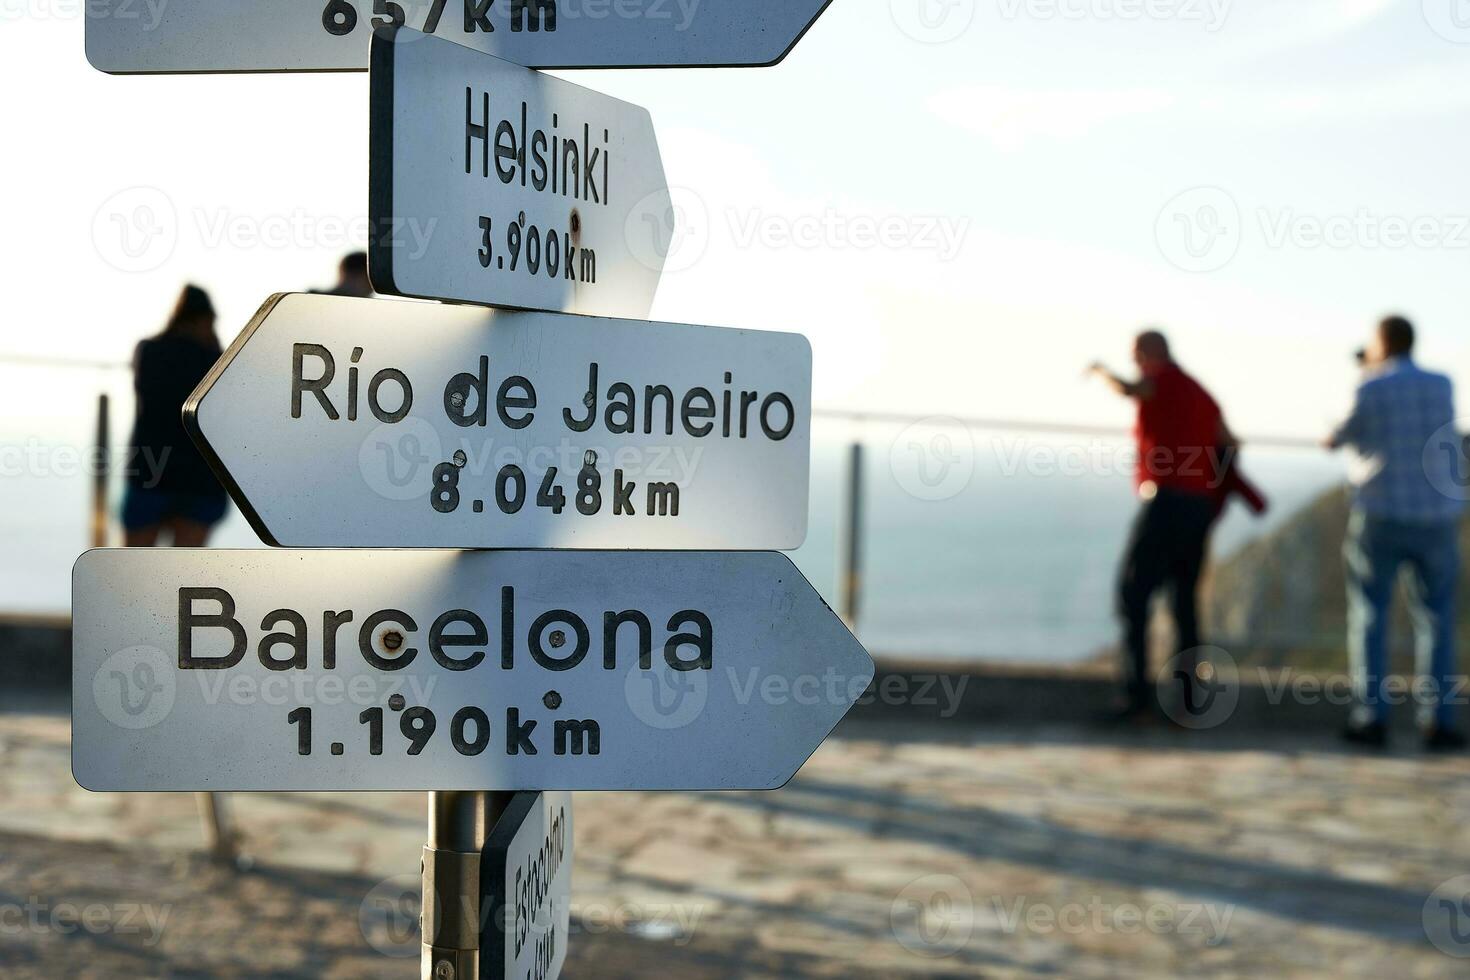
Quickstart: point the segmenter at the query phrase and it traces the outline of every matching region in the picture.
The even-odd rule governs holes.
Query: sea
[[[918,661],[998,661],[1063,665],[1093,657],[1116,639],[1111,595],[1120,553],[1136,508],[1127,438],[977,427],[942,418],[900,422],[855,422],[819,418],[814,424],[809,533],[805,545],[790,555],[803,573],[834,608],[841,606],[839,551],[843,549],[853,445],[861,446],[860,569],[856,632],[872,652],[887,658]],[[108,392],[112,442],[125,441],[133,407],[124,372],[39,369],[0,372],[8,382],[0,392],[0,538],[0,613],[63,614],[70,610],[70,567],[90,541],[92,483],[90,457],[97,419],[98,393]],[[1339,460],[1310,450],[1253,449],[1247,444],[1242,467],[1272,500],[1269,515],[1257,520],[1236,502],[1213,536],[1213,555],[1219,560],[1274,526],[1344,478]],[[227,548],[261,547],[245,520],[232,511],[211,544]],[[115,520],[121,487],[110,486],[110,507]]]

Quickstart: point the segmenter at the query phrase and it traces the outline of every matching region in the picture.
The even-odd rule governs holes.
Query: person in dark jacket
[[[137,347],[134,360],[136,419],[132,434],[127,471],[128,480],[122,514],[127,547],[152,547],[165,535],[175,547],[203,547],[211,531],[226,515],[227,495],[182,427],[181,410],[186,400],[222,354],[221,345],[215,332],[216,314],[207,292],[191,284],[184,288],[166,328],[156,336],[143,340]]]

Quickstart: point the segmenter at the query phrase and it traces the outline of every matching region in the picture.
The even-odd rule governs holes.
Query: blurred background
[[[1389,751],[1353,753],[1335,739],[1347,713],[1343,547],[1346,465],[1318,445],[1351,406],[1358,350],[1389,311],[1416,320],[1420,362],[1470,383],[1470,342],[1462,286],[1470,266],[1470,209],[1462,166],[1470,151],[1470,7],[1450,0],[836,0],[781,67],[751,71],[559,72],[652,111],[679,218],[653,318],[805,333],[816,368],[811,534],[793,558],[880,662],[879,684],[789,788],[770,794],[579,795],[570,976],[1464,976],[1470,962],[1470,764],[1418,753],[1405,709]],[[367,244],[367,76],[105,77],[85,64],[80,0],[0,0],[0,73],[4,78],[4,333],[0,348],[0,972],[7,976],[411,976],[423,797],[382,794],[229,797],[225,827],[238,861],[211,861],[193,798],[90,796],[71,782],[68,760],[70,566],[93,543],[121,544],[118,464],[133,418],[133,347],[161,328],[184,281],[210,290],[226,346],[270,293],[333,286],[340,257]],[[1233,508],[1214,532],[1204,590],[1206,637],[1238,698],[1228,715],[1196,731],[1100,725],[1117,686],[1116,576],[1135,507],[1130,405],[1083,376],[1094,359],[1126,369],[1133,335],[1146,324],[1166,330],[1179,360],[1215,394],[1245,445],[1243,466],[1273,504],[1263,520]],[[259,546],[233,509],[211,544]],[[1393,664],[1412,668],[1410,632],[1396,629]]]

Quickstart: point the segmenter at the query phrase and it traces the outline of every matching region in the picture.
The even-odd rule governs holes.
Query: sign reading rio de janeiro
[[[271,298],[187,401],[183,422],[254,528],[266,543],[291,547],[673,549],[790,550],[806,538],[810,457],[811,349],[801,335],[446,305],[294,294]]]
[[[532,68],[616,67],[705,67],[773,64],[783,59],[831,0],[247,0],[85,0],[87,57],[98,70],[115,73],[166,73],[366,70],[368,63],[368,39],[376,26],[408,26]]]
[[[405,29],[381,29],[373,38],[370,121],[369,212],[373,231],[369,249],[371,279],[379,292],[419,298],[640,319],[649,315],[666,255],[644,246],[651,230],[671,232],[672,208],[652,122],[647,110],[453,43]]]
[[[73,772],[79,784],[93,791],[690,790],[775,788],[785,784],[869,686],[874,662],[786,556],[776,553],[341,551],[118,549],[83,554],[73,572]]]

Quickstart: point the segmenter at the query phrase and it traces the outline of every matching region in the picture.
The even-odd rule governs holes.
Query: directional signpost
[[[265,542],[294,547],[571,547],[611,549],[792,549],[804,542],[808,511],[811,356],[807,340],[791,334],[298,294],[273,297],[231,347],[185,408],[185,423]]]
[[[367,70],[368,40],[375,25],[405,25],[532,68],[760,66],[780,62],[826,7],[826,0],[430,0],[86,0],[86,50],[96,68],[111,73],[166,73]]]
[[[874,672],[871,658],[785,556],[777,553],[345,551],[197,551],[181,550],[102,550],[82,556],[74,572],[73,770],[80,784],[95,791],[601,790],[770,789],[785,784],[864,691]]]
[[[371,70],[369,271],[377,290],[437,304],[279,294],[266,303],[185,404],[182,423],[264,542],[305,551],[103,550],[82,555],[73,572],[73,773],[91,791],[428,791],[429,826],[423,858],[422,975],[427,980],[557,980],[570,934],[571,790],[759,790],[785,785],[873,681],[874,662],[782,551],[802,545],[808,514],[812,353],[800,335],[647,322],[663,257],[633,244],[668,239],[672,209],[649,113],[530,68],[757,65],[781,60],[828,0],[87,0],[86,54],[104,72],[139,73]]]
[[[370,162],[370,276],[378,291],[412,297],[633,318],[649,315],[663,259],[653,250],[634,251],[630,230],[663,229],[672,210],[652,123],[646,110],[444,40],[405,29],[379,29],[372,46]]]
[[[492,975],[513,978],[558,976],[566,959],[569,920],[573,845],[571,796],[566,793],[516,793],[487,840],[480,873],[488,911],[487,926],[483,931],[482,963],[499,971]]]

